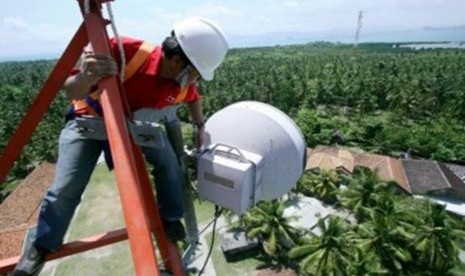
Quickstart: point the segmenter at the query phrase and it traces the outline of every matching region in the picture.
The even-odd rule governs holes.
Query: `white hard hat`
[[[221,64],[225,57],[228,49],[228,43],[223,33],[220,28],[210,21],[203,18],[195,17],[183,20],[174,24],[174,33],[183,51],[194,66],[199,72],[203,79],[208,80],[212,80],[214,75],[214,70]]]

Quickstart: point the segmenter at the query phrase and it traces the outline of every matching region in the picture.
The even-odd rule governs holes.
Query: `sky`
[[[407,39],[410,34],[405,32],[411,30],[417,30],[430,33],[434,30],[455,27],[455,32],[450,39],[465,41],[465,0],[233,0],[185,0],[179,1],[133,0],[116,0],[111,2],[114,19],[119,34],[140,38],[158,44],[167,36],[174,22],[190,16],[199,16],[211,19],[219,24],[228,38],[231,47],[265,46],[269,45],[301,43],[323,40],[351,43],[354,39],[359,11],[363,11],[363,23],[360,35],[360,42],[378,40]],[[82,22],[77,0],[0,0],[0,61],[59,57]],[[435,40],[444,38],[417,37],[412,35],[411,39],[424,39]],[[108,17],[107,9],[104,5],[104,15]],[[381,34],[391,34],[390,38]],[[108,34],[113,35],[110,28]]]

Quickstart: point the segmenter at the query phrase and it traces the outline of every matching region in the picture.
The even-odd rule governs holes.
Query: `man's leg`
[[[147,161],[154,166],[152,173],[155,179],[155,184],[160,215],[164,223],[165,230],[169,239],[174,240],[182,240],[185,236],[185,231],[180,221],[183,216],[184,211],[183,194],[184,177],[176,155],[166,135],[163,135],[165,147],[161,149],[155,148],[141,147]]]
[[[43,259],[46,253],[51,251],[55,251],[62,245],[63,239],[77,206],[80,202],[82,194],[89,180],[96,163],[101,152],[100,146],[97,141],[86,139],[78,132],[75,121],[70,121],[62,131],[59,140],[59,156],[56,168],[56,175],[54,181],[48,190],[42,203],[41,210],[39,217],[36,236],[29,252],[25,252],[17,266],[14,275],[34,275],[39,272],[43,264]]]

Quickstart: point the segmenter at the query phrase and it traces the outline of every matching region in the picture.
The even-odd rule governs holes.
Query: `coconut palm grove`
[[[207,119],[215,112],[237,101],[250,100],[265,102],[278,108],[293,118],[302,131],[308,147],[335,144],[334,133],[339,132],[344,138],[337,141],[338,145],[398,158],[402,153],[409,153],[412,157],[465,165],[465,49],[412,49],[391,43],[361,43],[356,48],[351,45],[318,42],[300,45],[232,49],[212,82],[202,82],[199,86]],[[306,172],[286,199],[299,195],[316,198],[351,215],[355,219],[349,220],[333,215],[319,218],[316,227],[321,234],[317,235],[313,229],[304,229],[291,225],[292,218],[283,215],[289,201],[284,199],[262,202],[240,217],[235,224],[245,229],[249,237],[260,240],[263,248],[254,256],[270,266],[290,268],[300,275],[464,275],[465,266],[459,259],[460,250],[465,250],[465,218],[446,212],[444,207],[407,194],[394,183],[381,181],[374,171],[359,169],[351,176],[341,175],[334,171]],[[0,62],[0,152],[4,148],[55,64],[56,60]],[[41,123],[0,190],[0,202],[42,161],[54,162],[57,157],[57,140],[69,102],[61,92]],[[192,146],[191,131],[185,131],[185,144]],[[189,120],[186,110],[180,109],[180,118],[188,124]]]

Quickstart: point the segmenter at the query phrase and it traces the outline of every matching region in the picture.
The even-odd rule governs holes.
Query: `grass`
[[[229,275],[234,276],[232,275],[251,276],[256,275],[256,272],[255,268],[261,265],[262,262],[253,257],[248,256],[247,258],[242,259],[232,262],[228,262],[221,250],[219,245],[219,241],[220,233],[216,230],[215,238],[215,242],[212,253],[210,261],[213,261],[214,267],[217,275],[227,276]],[[209,245],[211,245],[213,233],[206,234],[206,239]]]
[[[212,220],[214,216],[215,209],[213,204],[207,201],[199,200],[194,200],[194,206],[196,214],[196,217],[198,224],[201,224],[208,221],[208,222]]]
[[[97,165],[83,196],[83,200],[77,210],[66,236],[66,242],[72,241],[118,229],[125,227],[124,218],[122,212],[118,188],[116,182],[114,173],[109,172],[105,165]],[[134,271],[132,259],[128,241],[123,241],[118,243],[85,252],[52,262],[46,267],[41,275],[48,276],[101,275],[134,275]],[[214,217],[214,205],[208,201],[195,200],[194,204],[197,220],[199,224],[209,222]]]
[[[70,241],[118,229],[125,227],[119,196],[119,193],[115,178],[114,173],[109,173],[105,165],[98,165],[95,170],[89,183],[84,195],[85,199],[78,208],[78,214],[73,221],[69,231],[67,240]]]
[[[83,196],[84,200],[80,205],[67,233],[66,240],[67,242],[118,229],[125,227],[124,220],[122,213],[118,190],[114,174],[109,172],[105,165],[98,165],[95,170]],[[59,261],[53,273],[53,268],[49,270],[47,276],[58,275],[68,276],[75,275],[134,275],[133,266],[128,240],[78,254],[66,258]]]
[[[134,275],[134,270],[129,247],[128,241],[125,241],[104,247],[72,256],[61,261],[57,267],[54,275],[61,275],[65,276],[78,275],[119,275],[123,276],[128,275]]]

